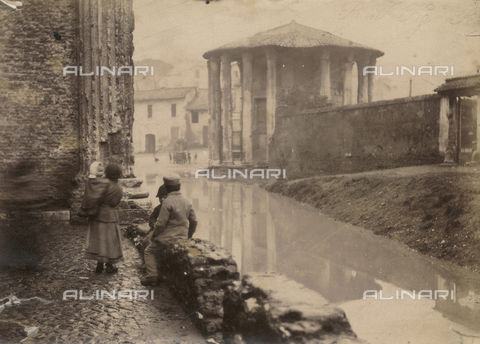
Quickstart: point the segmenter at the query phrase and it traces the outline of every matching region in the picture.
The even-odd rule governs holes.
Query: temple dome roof
[[[222,46],[216,49],[210,50],[202,56],[207,59],[214,55],[225,52],[235,53],[244,50],[270,46],[290,48],[338,47],[349,48],[356,50],[363,50],[370,53],[375,57],[379,57],[385,55],[382,51],[362,45],[334,35],[328,32],[305,26],[292,21],[291,23],[274,28],[266,31],[260,32],[252,36]]]

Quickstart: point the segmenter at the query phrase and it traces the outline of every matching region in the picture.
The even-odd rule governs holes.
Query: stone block
[[[123,187],[121,188],[131,188],[140,187],[143,182],[144,181],[138,178],[124,178],[118,180],[119,184]]]
[[[122,199],[120,202],[119,207],[122,209],[143,209],[148,211],[151,213],[153,210],[153,208],[151,200],[143,198],[144,199]]]
[[[123,191],[123,199],[139,199],[148,198],[149,194],[149,192],[141,188],[124,188]]]
[[[241,284],[236,283],[227,290],[224,300],[224,324],[228,333],[232,334],[239,333],[244,337],[247,343],[254,343],[267,339],[274,342],[331,343],[340,343],[340,339],[345,343],[363,343],[358,340],[349,323],[343,310],[329,305],[326,299],[317,293],[292,280],[280,274],[271,274],[254,273],[243,277]]]
[[[204,265],[206,266],[195,267],[193,270],[194,277],[201,278],[206,278],[220,280],[234,279],[235,280],[239,278],[239,274],[236,267],[232,265],[228,266],[216,265]]]
[[[120,222],[120,224],[131,224],[135,220],[138,218],[148,219],[150,215],[150,212],[146,210],[142,209],[119,209],[121,210],[117,210],[119,216]]]
[[[70,211],[68,210],[64,210],[62,211],[49,211],[39,212],[39,216],[42,220],[52,222],[65,222],[65,223],[70,221]]]

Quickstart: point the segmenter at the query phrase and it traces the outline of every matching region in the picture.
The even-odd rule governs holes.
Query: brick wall
[[[3,181],[6,172],[18,162],[25,159],[36,164],[37,185],[41,185],[46,199],[59,201],[66,200],[73,186],[71,180],[78,171],[78,100],[76,79],[62,76],[62,67],[76,64],[76,2],[69,0],[24,0],[22,9],[13,13],[7,6],[0,4],[0,159],[0,177]],[[58,41],[53,35],[56,31],[62,37]]]
[[[424,164],[440,163],[444,160],[439,151],[439,117],[440,97],[436,95],[427,95],[418,97],[397,99],[393,100],[301,112],[292,110],[277,115],[276,131],[270,144],[269,153],[270,168],[286,168],[288,178],[306,176],[321,173],[345,173]]]
[[[116,67],[132,66],[134,17],[131,0],[24,0],[20,10],[14,11],[0,2],[0,162],[0,180],[5,181],[7,172],[20,162],[27,161],[34,165],[34,183],[45,201],[51,201],[51,207],[58,208],[78,203],[83,195],[83,189],[78,187],[78,182],[87,175],[89,165],[98,159],[105,164],[112,162],[122,165],[124,177],[133,177],[134,159],[132,141],[133,109],[133,76],[125,74],[121,75],[91,76],[63,75],[63,68],[67,66],[82,66],[84,74],[95,70],[96,66]],[[10,182],[2,182],[0,186],[0,199],[9,200],[12,192],[7,192]]]

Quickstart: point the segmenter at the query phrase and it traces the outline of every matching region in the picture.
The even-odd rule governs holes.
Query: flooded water
[[[372,344],[399,343],[480,343],[480,276],[465,269],[422,256],[395,242],[373,234],[358,227],[335,221],[309,206],[303,205],[285,197],[269,193],[257,186],[233,182],[227,183],[202,179],[182,179],[182,193],[191,200],[197,212],[199,223],[196,236],[227,248],[233,255],[242,274],[254,271],[279,272],[318,292],[332,303],[344,309],[351,324],[358,336]],[[161,174],[144,174],[145,186],[149,191],[154,205],[159,204],[154,196],[162,181]],[[432,301],[427,291],[422,293],[424,297],[418,300],[418,293],[422,291],[448,290],[447,299],[440,298],[447,293],[432,294]],[[366,290],[377,293],[377,299],[363,297]]]

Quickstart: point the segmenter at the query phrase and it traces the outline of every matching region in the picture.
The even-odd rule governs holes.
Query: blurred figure
[[[105,169],[105,178],[103,178],[103,168],[100,163],[96,162],[90,168],[90,174],[84,199],[82,204],[82,208],[87,209],[94,207],[98,207],[98,213],[89,218],[87,238],[87,247],[85,253],[86,259],[92,259],[97,261],[96,273],[102,273],[106,264],[106,273],[114,273],[119,270],[113,264],[123,260],[123,254],[121,246],[121,236],[118,215],[115,208],[120,202],[123,195],[123,188],[117,183],[122,173],[120,166],[116,164],[109,164]]]
[[[44,226],[34,211],[40,209],[49,204],[45,200],[46,196],[38,182],[38,176],[35,172],[36,168],[36,164],[28,160],[23,160],[8,171],[6,178],[2,181],[4,192],[1,204],[1,210],[4,215],[2,220],[0,236],[0,266],[7,268],[18,268],[25,267],[28,269],[36,269],[41,258],[41,247],[38,242],[39,233]]]
[[[196,165],[197,157],[198,157],[196,152],[194,156],[195,163]]]

